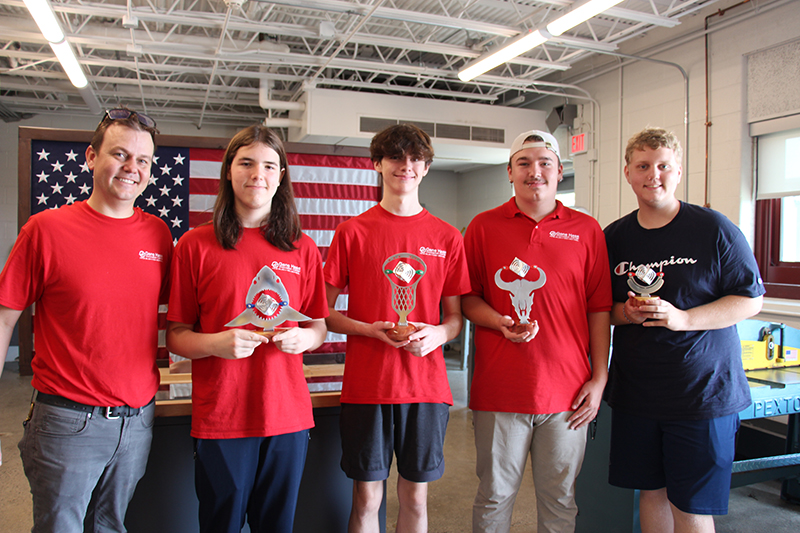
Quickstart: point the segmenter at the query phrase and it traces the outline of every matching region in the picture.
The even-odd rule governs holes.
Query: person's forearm
[[[498,329],[499,322],[502,315],[491,307],[481,297],[472,295],[466,295],[461,298],[461,302],[462,312],[464,316],[476,325],[493,329]]]
[[[447,340],[444,342],[448,342],[459,335],[463,326],[463,317],[461,309],[461,296],[455,296],[453,297],[447,297],[443,298],[443,318],[440,326],[444,329]]]
[[[610,315],[608,312],[588,313],[588,320],[590,339],[589,345],[593,379],[607,381],[610,344]]]
[[[14,328],[22,312],[0,305],[0,353],[2,356],[2,361],[0,361],[0,376],[2,376],[5,359],[6,358]]]
[[[332,307],[329,307],[329,315],[325,320],[328,330],[335,333],[350,335],[364,335],[364,330],[366,323],[358,321],[346,316]]]
[[[614,326],[625,325],[632,323],[625,318],[624,311],[625,302],[615,302],[612,304],[612,308],[610,312],[610,324]]]
[[[711,330],[725,328],[738,323],[757,314],[761,309],[763,302],[763,297],[752,298],[748,297],[729,295],[712,302],[687,310],[687,331],[694,331]]]
[[[313,340],[312,345],[304,350],[307,351],[314,350],[322,345],[325,339],[327,332],[327,328],[324,319],[316,319],[309,322],[301,323],[300,327],[307,331],[311,332],[313,336]]]
[[[169,351],[176,354],[189,359],[200,359],[213,355],[209,349],[208,334],[197,333],[188,325],[176,323],[168,323],[166,335],[166,346]]]

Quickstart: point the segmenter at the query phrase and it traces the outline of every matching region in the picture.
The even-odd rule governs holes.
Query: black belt
[[[155,400],[152,400],[145,406],[138,408],[133,408],[127,405],[119,406],[93,406],[80,403],[71,400],[60,396],[37,392],[36,401],[48,405],[70,409],[78,411],[101,415],[108,419],[115,419],[121,417],[125,417],[136,416],[141,413],[143,409],[151,404]]]

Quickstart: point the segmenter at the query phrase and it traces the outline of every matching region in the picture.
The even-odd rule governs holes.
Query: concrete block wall
[[[460,230],[458,218],[458,192],[459,184],[458,175],[453,172],[430,170],[422,182],[420,189],[420,200],[424,207],[435,216],[447,222]]]

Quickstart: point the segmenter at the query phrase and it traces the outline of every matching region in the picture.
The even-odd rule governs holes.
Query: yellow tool
[[[777,343],[773,334],[773,328],[767,327],[763,327],[760,332],[761,341],[757,341],[741,340],[743,366],[745,370],[765,369],[800,366],[800,350],[795,347],[787,346]],[[778,326],[782,329],[783,325]],[[782,337],[783,331],[780,332]]]

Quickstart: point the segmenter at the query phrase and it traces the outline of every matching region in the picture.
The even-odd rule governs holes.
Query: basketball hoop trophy
[[[628,272],[628,278],[627,282],[629,287],[638,294],[635,298],[640,302],[652,299],[658,299],[658,297],[652,295],[664,285],[663,272],[656,272],[645,265],[640,265],[635,272]]]
[[[408,322],[407,317],[414,310],[416,303],[416,287],[426,272],[427,268],[425,262],[419,257],[410,253],[399,253],[389,257],[383,264],[383,271],[392,287],[391,307],[398,313],[399,319],[395,327],[387,331],[387,335],[393,342],[404,342],[407,338],[419,328]],[[417,269],[402,259],[412,260],[419,265]],[[398,260],[393,268],[388,267],[394,260]],[[416,280],[412,281],[416,275]]]
[[[529,265],[515,257],[510,266],[498,269],[495,274],[495,284],[502,290],[508,291],[518,320],[514,325],[507,329],[513,333],[520,334],[527,332],[533,333],[534,327],[529,318],[534,296],[534,291],[542,287],[546,282],[546,274],[542,269],[534,265],[534,268],[538,270],[539,276],[535,282],[524,279],[530,269]],[[510,270],[520,277],[510,282],[502,280],[502,272]]]

